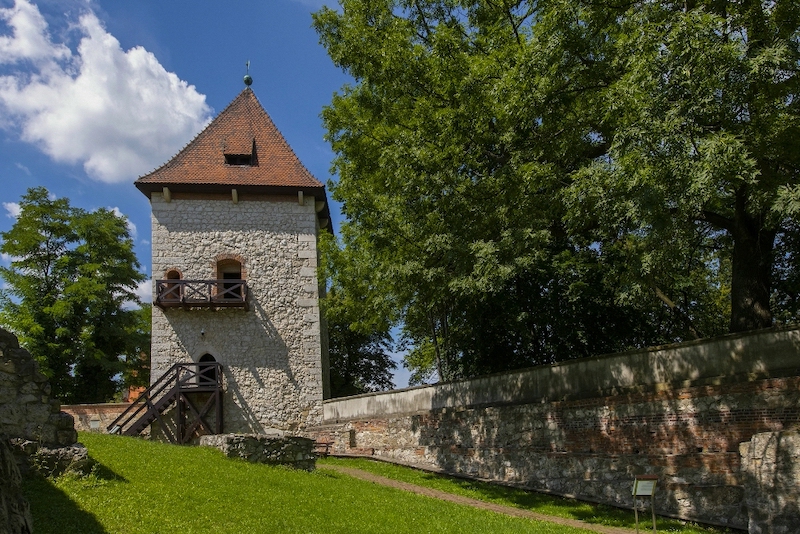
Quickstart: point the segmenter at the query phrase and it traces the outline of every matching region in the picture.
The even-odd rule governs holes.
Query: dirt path
[[[466,505],[512,516],[521,517],[563,525],[603,534],[632,534],[635,530],[624,528],[590,524],[579,520],[550,516],[508,506],[500,505],[466,497],[452,494],[404,482],[394,480],[357,469],[342,466],[326,464],[318,464],[317,468],[335,471],[352,477],[434,498],[459,504]],[[640,529],[643,534],[651,531],[646,529]]]

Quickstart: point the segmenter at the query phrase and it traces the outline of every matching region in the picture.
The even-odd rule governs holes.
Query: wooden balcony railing
[[[156,293],[155,304],[162,308],[178,307],[191,308],[215,308],[230,307],[247,309],[247,299],[248,289],[245,281],[233,279],[197,280],[167,279],[169,280],[156,280]]]

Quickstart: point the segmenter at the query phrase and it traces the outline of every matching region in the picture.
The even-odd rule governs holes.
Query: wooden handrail
[[[200,280],[166,279],[168,280],[156,280],[156,293],[155,304],[161,308],[172,307],[240,307],[247,308],[248,287],[246,281],[241,279],[222,279]]]
[[[124,411],[106,428],[109,433],[123,433],[128,425],[144,416],[151,410],[157,410],[156,405],[163,399],[181,390],[205,388],[222,389],[222,365],[217,362],[193,362],[191,363],[177,363],[172,366],[155,382],[148,388]],[[210,380],[207,371],[214,369],[214,380]]]

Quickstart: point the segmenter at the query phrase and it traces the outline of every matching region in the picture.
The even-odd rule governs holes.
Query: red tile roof
[[[271,192],[307,190],[320,200],[324,199],[324,186],[304,167],[249,87],[241,92],[212,122],[167,163],[150,173],[139,178],[134,185],[147,195],[166,186],[185,191],[240,187],[249,190],[267,190]],[[243,155],[252,153],[254,165],[226,165],[225,154]]]

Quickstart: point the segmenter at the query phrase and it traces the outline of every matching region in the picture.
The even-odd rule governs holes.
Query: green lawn
[[[94,474],[86,478],[64,476],[53,481],[39,479],[26,482],[24,489],[31,506],[36,534],[154,533],[326,533],[502,533],[579,534],[585,530],[515,518],[420,496],[321,470],[311,473],[227,459],[218,451],[206,448],[173,446],[131,438],[83,433],[80,437],[99,464]]]
[[[554,516],[579,520],[603,525],[635,528],[634,512],[609,506],[599,505],[496,485],[477,481],[463,479],[432,473],[368,459],[354,458],[331,458],[320,461],[359,469],[389,478],[483,501],[506,505]],[[663,517],[657,517],[657,532],[662,533],[701,534],[718,534],[726,532],[736,532],[725,529],[706,528]],[[649,510],[644,517],[640,516],[640,532],[653,532]]]

